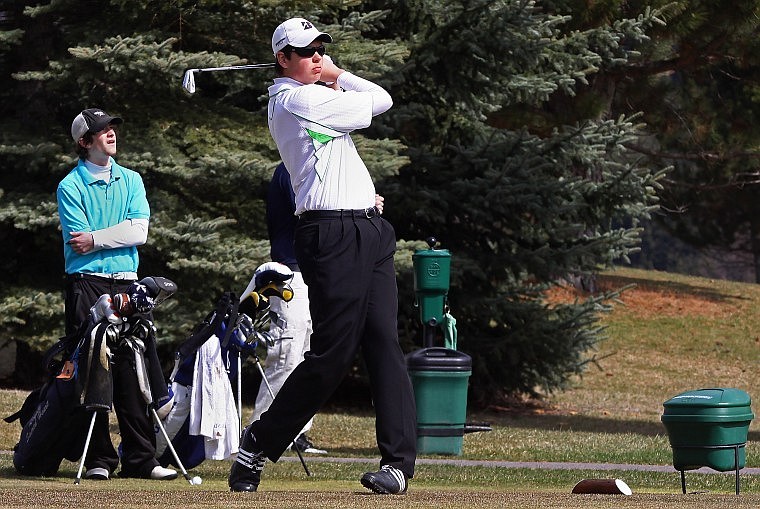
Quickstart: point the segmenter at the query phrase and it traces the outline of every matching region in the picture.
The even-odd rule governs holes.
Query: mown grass
[[[564,392],[549,396],[541,404],[515,408],[495,408],[483,413],[470,412],[469,420],[490,422],[494,431],[464,435],[463,456],[448,459],[670,465],[673,456],[660,418],[664,401],[683,391],[709,387],[737,387],[753,396],[760,393],[757,368],[760,357],[760,317],[754,313],[760,303],[760,286],[627,269],[603,275],[600,286],[636,284],[637,289],[625,292],[613,312],[603,317],[609,338],[599,345],[596,362]],[[226,492],[227,462],[206,461],[191,473],[204,477],[203,486],[191,486],[182,479],[167,483],[122,479],[101,483],[83,481],[78,487],[72,484],[77,465],[65,461],[57,478],[32,479],[16,476],[9,454],[0,454],[0,507],[66,507],[98,504],[108,507],[236,507],[240,506],[321,507],[480,507],[760,507],[760,479],[745,473],[741,474],[741,497],[734,496],[734,475],[686,473],[690,495],[681,495],[679,474],[675,472],[612,470],[566,470],[464,466],[420,463],[408,496],[382,499],[367,495],[356,480],[365,470],[377,467],[372,416],[334,412],[319,414],[311,435],[335,457],[364,458],[367,463],[325,463],[306,457],[313,476],[308,478],[295,458],[266,466],[261,491],[253,497]],[[633,497],[570,495],[570,490],[581,478],[623,478],[635,492]],[[760,433],[758,421],[752,420],[747,447],[747,467],[760,467],[756,444]],[[25,393],[21,391],[0,391],[0,414],[5,415],[17,409]],[[10,450],[18,437],[18,424],[0,423],[0,450]],[[422,459],[446,457],[423,455]]]

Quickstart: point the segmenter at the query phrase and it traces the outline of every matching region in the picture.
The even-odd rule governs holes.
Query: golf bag
[[[60,371],[52,371],[50,379],[28,395],[20,410],[4,419],[9,423],[19,420],[22,427],[20,438],[14,449],[13,463],[18,473],[33,476],[45,476],[55,474],[64,458],[74,462],[81,452],[85,434],[87,419],[86,413],[77,409],[80,389],[77,382],[76,366],[78,362],[78,353],[68,350],[76,340],[78,335],[62,339],[46,353],[46,360],[58,354],[63,354],[64,362],[55,361]],[[50,369],[55,370],[55,365],[47,365]]]
[[[269,320],[269,296],[276,295],[288,299],[292,298],[292,290],[286,282],[292,277],[292,271],[283,265],[270,262],[259,267],[239,300],[234,292],[224,292],[218,300],[215,308],[193,331],[189,338],[182,343],[176,352],[174,369],[170,377],[172,399],[170,410],[162,422],[176,454],[186,468],[193,468],[207,459],[221,460],[237,453],[241,434],[240,369],[242,359],[255,353],[259,340],[266,340]],[[164,437],[156,433],[156,456],[161,466],[178,465]],[[234,394],[238,398],[235,405]]]
[[[162,422],[180,461],[188,468],[193,468],[206,459],[223,459],[237,452],[240,433],[239,421],[234,401],[231,382],[236,377],[238,349],[231,347],[230,342],[238,316],[238,300],[233,292],[224,292],[219,299],[216,308],[196,327],[191,335],[178,349],[174,371],[170,377],[170,408]],[[156,429],[156,457],[162,466],[177,465],[164,436]],[[214,419],[211,430],[201,424],[204,420],[208,422]],[[203,378],[202,373],[209,374],[213,379]],[[193,391],[194,386],[199,389],[194,396]],[[216,416],[221,412],[221,418]]]
[[[116,296],[103,295],[90,310],[91,316],[75,333],[62,338],[45,353],[43,365],[51,377],[43,386],[31,392],[17,412],[4,419],[9,423],[19,419],[22,428],[20,438],[14,449],[13,464],[18,473],[31,476],[52,475],[57,472],[63,459],[75,461],[82,456],[88,422],[93,412],[110,410],[113,397],[113,381],[111,377],[109,358],[110,349],[116,346],[121,329],[127,326],[126,318],[133,314],[150,312],[155,305],[168,296],[168,288],[177,286],[163,278],[146,278],[130,287],[130,292]]]

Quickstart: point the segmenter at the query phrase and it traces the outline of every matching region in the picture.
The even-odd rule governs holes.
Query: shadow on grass
[[[514,428],[531,429],[537,429],[549,431],[570,431],[613,434],[636,434],[649,437],[667,435],[667,431],[661,422],[657,422],[638,420],[625,420],[577,415],[558,415],[546,414],[536,415],[532,414],[526,415],[502,415],[494,413],[487,413],[474,416],[478,420],[489,424]],[[748,441],[760,440],[760,432],[751,430],[748,434]]]
[[[692,295],[707,300],[718,302],[726,302],[740,300],[750,300],[749,298],[738,294],[728,294],[713,287],[683,283],[674,281],[658,281],[649,279],[609,274],[598,275],[597,284],[598,290],[612,290],[624,287],[628,285],[634,285],[637,289],[670,294],[677,294]]]

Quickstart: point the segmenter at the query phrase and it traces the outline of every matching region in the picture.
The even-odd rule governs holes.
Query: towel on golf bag
[[[241,430],[230,379],[236,377],[236,353],[223,348],[215,334],[192,356],[185,360],[171,384],[171,408],[162,423],[176,453],[186,469],[193,468],[207,459],[227,459],[238,451]],[[162,466],[174,465],[178,467],[164,436],[156,426],[156,457]],[[228,364],[232,369],[228,373],[223,364]],[[212,353],[211,360],[204,350]]]
[[[214,336],[197,351],[194,373],[194,379],[190,397],[189,434],[205,436],[205,451],[207,459],[223,460],[238,452],[241,431],[239,418],[230,381],[222,358],[223,354],[220,342]]]
[[[176,453],[185,468],[193,468],[207,459],[227,459],[238,451],[240,432],[239,416],[236,409],[231,381],[236,379],[238,350],[230,347],[226,324],[236,320],[238,299],[233,292],[224,292],[220,298],[215,309],[195,329],[190,337],[179,348],[177,354],[178,362],[171,377],[171,408],[162,423]],[[179,468],[162,432],[156,426],[156,457],[162,466],[173,465]],[[193,409],[195,401],[201,405]]]

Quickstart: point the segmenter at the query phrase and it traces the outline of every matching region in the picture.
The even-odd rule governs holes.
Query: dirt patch
[[[736,311],[735,303],[727,301],[717,301],[701,295],[677,293],[666,290],[662,291],[635,287],[625,290],[618,300],[623,304],[615,303],[613,312],[628,313],[633,313],[642,318],[650,318],[656,316],[667,317],[690,316],[719,317],[726,316]],[[571,303],[575,301],[589,298],[590,294],[568,285],[553,288],[547,294],[547,300],[549,304]]]

